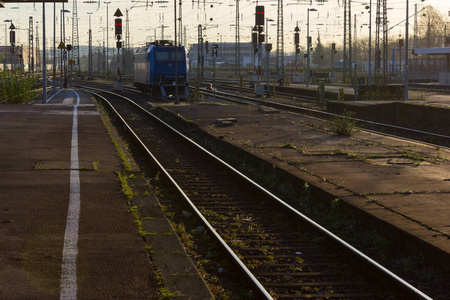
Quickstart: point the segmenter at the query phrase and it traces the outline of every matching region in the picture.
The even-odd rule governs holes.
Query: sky
[[[120,0],[109,0],[109,4],[105,1],[95,1],[77,0],[79,45],[88,45],[89,13],[91,13],[91,25],[94,47],[106,43],[106,28],[109,28],[108,43],[111,48],[115,45],[114,28],[114,14],[119,8],[123,15],[123,31],[125,34],[126,14],[128,10],[130,34],[130,44],[136,48],[156,39],[174,39],[174,7],[179,11],[180,0]],[[306,0],[283,0],[283,25],[285,49],[289,50],[293,45],[294,28],[298,25],[300,32],[300,45],[306,44],[308,8],[318,10],[309,12],[310,22],[310,35],[315,42],[319,36],[324,44],[335,42],[339,45],[343,43],[343,0],[329,0],[324,3],[319,3],[327,0]],[[189,45],[197,42],[199,24],[206,28],[203,32],[204,40],[211,42],[235,42],[236,0],[209,1],[205,0],[182,0],[182,23],[186,31],[186,43]],[[16,44],[28,45],[29,16],[33,17],[35,36],[37,25],[41,46],[42,40],[43,3],[8,3],[5,8],[0,8],[0,15],[3,20],[3,34],[0,29],[0,46],[9,41],[8,29],[10,24],[4,20],[11,20],[16,28]],[[278,0],[240,0],[240,42],[251,42],[251,31],[255,21],[254,13],[256,5],[264,5],[266,18],[273,19],[268,24],[269,42],[276,44]],[[389,27],[393,27],[389,35],[405,35],[406,0],[387,0]],[[369,13],[366,7],[370,0],[352,0],[352,24],[356,20],[356,33],[358,38],[367,37],[369,33]],[[440,11],[450,23],[450,0],[409,0],[409,15],[414,15],[416,3],[419,11],[425,6],[429,5]],[[54,3],[45,3],[46,37],[47,47],[53,47],[53,29]],[[64,14],[65,35],[67,39],[72,39],[72,14],[74,10],[74,0],[69,0],[63,7],[70,12]],[[56,3],[56,43],[60,41],[62,3]],[[372,36],[375,32],[376,0],[372,0]],[[410,35],[413,30],[414,17],[410,17]]]

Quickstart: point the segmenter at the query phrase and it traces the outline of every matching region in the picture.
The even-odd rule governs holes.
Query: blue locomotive
[[[134,57],[134,86],[144,93],[151,93],[152,95],[159,96],[163,99],[175,96],[176,85],[178,88],[178,94],[180,99],[186,99],[188,96],[188,57],[186,49],[183,45],[176,47],[174,42],[165,40],[158,40],[136,50]],[[175,49],[177,49],[176,55],[177,65],[178,83],[175,82]]]

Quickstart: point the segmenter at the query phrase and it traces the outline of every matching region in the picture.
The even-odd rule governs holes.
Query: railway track
[[[310,97],[303,94],[300,98],[298,94],[297,95],[281,92],[274,92],[271,87],[270,92],[271,98],[275,94],[278,102],[295,104],[298,105],[300,104],[307,107],[319,107],[320,103],[318,102],[317,97]],[[228,82],[222,82],[218,81],[220,82],[216,82],[216,89],[222,89],[228,91],[235,91],[241,93],[241,95],[251,98],[255,98],[255,94],[254,89],[246,86],[240,86],[236,84],[232,84]],[[258,97],[259,99],[263,99],[267,96],[266,92],[264,97]],[[210,85],[210,89],[212,89],[212,83],[208,82],[208,85]]]
[[[253,287],[258,299],[329,298],[366,298],[371,299],[412,298],[427,299],[428,297],[363,254],[306,217],[295,209],[190,140],[160,120],[155,115],[121,96],[108,93],[106,97],[98,96],[116,114],[133,138],[141,144],[141,151],[145,151],[147,157],[174,186],[181,198],[189,204],[191,212],[196,214],[208,233],[216,238]]]

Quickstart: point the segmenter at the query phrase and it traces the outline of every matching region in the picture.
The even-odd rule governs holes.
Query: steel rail
[[[334,242],[359,259],[359,260],[390,279],[399,289],[416,299],[433,299],[398,276],[354,247],[335,235],[325,228],[297,210],[269,191],[239,171],[186,136],[159,118],[136,103],[126,97],[109,92],[106,92],[125,99],[151,117],[157,120],[182,138],[186,140],[212,158],[216,160],[225,166],[231,171],[235,173],[254,187],[274,200],[289,211]],[[273,299],[270,295],[236,255],[221,237],[217,234],[213,228],[173,179],[156,159],[142,142],[140,142],[142,146],[148,153],[151,158],[156,162],[158,166],[170,180],[193,209],[198,216],[220,243],[242,268],[245,273],[255,286],[259,287],[267,299]],[[121,119],[137,140],[140,141],[136,134],[129,127],[121,117]]]
[[[144,149],[146,154],[157,166],[159,170],[171,183],[188,204],[203,224],[214,236],[221,246],[238,265],[256,289],[258,293],[266,299],[273,299],[272,297],[234,252],[215,230],[212,226],[201,213],[177,183],[145,145],[122,117],[107,99],[96,93],[91,93],[109,105],[109,108],[114,112],[138,144]],[[104,93],[109,93],[122,98],[133,104],[146,114],[160,122],[187,140],[190,141],[190,140],[163,121],[130,99],[110,92],[101,91]],[[201,148],[202,150],[207,152],[205,149]]]

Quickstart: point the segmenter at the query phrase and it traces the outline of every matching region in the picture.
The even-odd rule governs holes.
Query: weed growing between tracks
[[[203,227],[200,221],[192,215],[185,213],[191,209],[185,205],[171,189],[171,187],[167,187],[159,177],[151,178],[152,188],[158,191],[158,199],[166,215],[190,258],[195,264],[198,271],[208,286],[211,292],[216,299],[253,299],[252,292],[248,286],[235,276],[240,273],[238,272],[219,248],[215,241]],[[202,211],[202,213],[207,213],[207,211]]]

